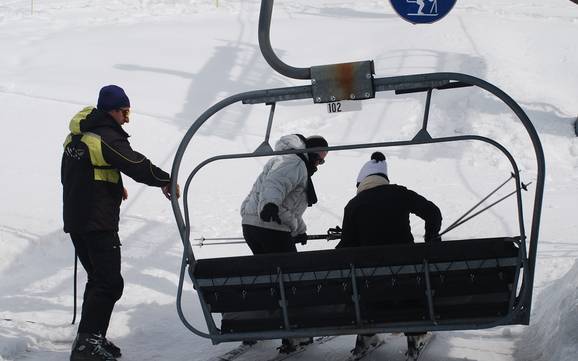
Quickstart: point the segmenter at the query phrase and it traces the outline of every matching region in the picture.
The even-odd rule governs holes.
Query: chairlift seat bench
[[[220,333],[257,332],[284,329],[377,327],[394,324],[421,323],[454,323],[496,319],[507,315],[513,306],[522,259],[519,236],[447,241],[429,244],[424,243],[337,249],[316,251],[205,259],[197,260],[192,273],[200,296],[211,314],[222,314]]]

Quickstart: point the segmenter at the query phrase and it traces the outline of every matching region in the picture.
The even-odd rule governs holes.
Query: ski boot
[[[104,338],[103,347],[115,358],[119,358],[122,356],[121,349],[112,342],[105,337]]]
[[[424,348],[426,344],[431,337],[431,335],[427,333],[421,334],[407,335],[407,345],[408,349],[407,354],[407,360],[417,360],[421,352]]]
[[[368,349],[375,346],[379,343],[379,337],[375,334],[372,334],[368,335],[357,335],[357,336],[354,349],[350,350],[353,355],[357,355],[362,353]]]
[[[279,352],[280,353],[284,354],[288,354],[296,351],[299,347],[308,345],[312,343],[313,343],[313,338],[309,337],[304,337],[306,338],[284,338],[283,337],[281,346],[278,348]]]
[[[70,357],[70,361],[117,361],[113,355],[105,349],[104,344],[105,338],[99,334],[79,333],[73,343],[72,351]]]

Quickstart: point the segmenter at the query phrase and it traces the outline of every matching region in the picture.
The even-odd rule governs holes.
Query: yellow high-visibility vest
[[[74,116],[70,123],[69,127],[71,132],[67,137],[63,145],[65,149],[72,141],[73,136],[81,135],[80,141],[86,145],[89,150],[90,158],[91,163],[94,169],[94,180],[110,182],[116,184],[118,184],[120,180],[120,171],[105,161],[102,151],[102,145],[101,138],[99,135],[89,132],[80,132],[80,123],[87,115],[91,113],[94,107],[88,106]]]

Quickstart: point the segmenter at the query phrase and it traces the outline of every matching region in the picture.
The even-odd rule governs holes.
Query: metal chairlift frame
[[[545,162],[543,150],[537,132],[522,108],[507,94],[496,86],[476,77],[459,73],[444,72],[377,78],[373,76],[373,61],[327,65],[308,68],[296,68],[283,63],[275,54],[271,46],[269,34],[274,0],[262,0],[259,22],[259,42],[262,53],[268,63],[279,73],[295,79],[311,79],[311,85],[289,87],[251,91],[233,95],[216,103],[204,112],[191,126],[182,139],[175,156],[172,168],[171,194],[175,194],[182,159],[191,140],[204,123],[214,114],[235,103],[270,105],[270,113],[264,141],[254,152],[213,156],[198,164],[187,178],[183,190],[183,211],[174,196],[171,201],[179,232],[184,248],[177,295],[177,310],[183,324],[192,332],[202,337],[209,338],[215,343],[244,339],[239,334],[222,334],[216,326],[209,310],[202,298],[200,300],[209,331],[203,332],[195,327],[187,320],[182,308],[182,299],[184,279],[187,269],[194,286],[199,286],[194,274],[196,262],[190,239],[191,224],[187,196],[192,179],[202,167],[219,160],[274,156],[285,154],[297,154],[300,150],[273,151],[269,144],[269,139],[276,103],[302,99],[312,99],[316,104],[346,99],[356,100],[374,98],[376,92],[394,91],[398,94],[416,92],[427,92],[422,128],[412,139],[395,141],[332,146],[314,149],[318,151],[336,151],[369,148],[416,145],[466,141],[479,141],[492,145],[504,154],[511,164],[516,186],[517,209],[520,237],[521,258],[519,267],[523,267],[522,279],[516,299],[516,308],[500,321],[489,324],[453,325],[427,325],[430,330],[480,329],[509,324],[529,324],[545,176]],[[519,119],[529,135],[536,156],[537,170],[530,235],[526,237],[522,204],[520,172],[514,158],[505,147],[492,139],[477,135],[464,135],[434,138],[427,131],[429,112],[433,90],[444,90],[473,86],[485,90],[504,102]],[[247,334],[248,338],[276,338],[292,336],[312,336],[311,332],[304,332],[279,330],[265,333]],[[336,330],[331,334],[351,334],[351,331]],[[392,330],[384,327],[380,330],[384,332]],[[410,331],[416,328],[409,327],[404,331]]]

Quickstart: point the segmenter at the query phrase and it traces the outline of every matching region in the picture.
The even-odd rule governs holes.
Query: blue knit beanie
[[[122,88],[118,86],[114,85],[109,85],[101,88],[98,99],[97,108],[103,111],[109,111],[126,107],[130,107],[130,102],[128,97]]]

